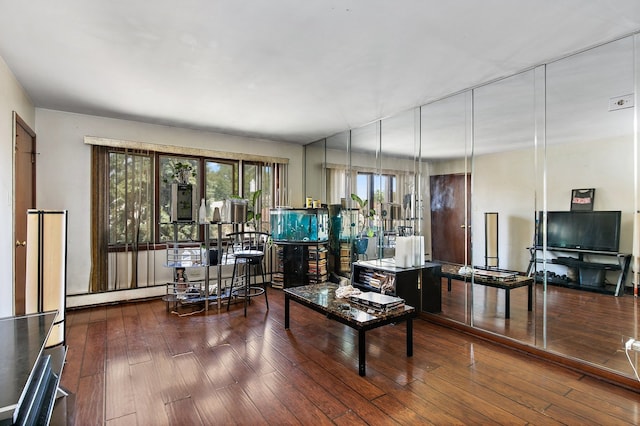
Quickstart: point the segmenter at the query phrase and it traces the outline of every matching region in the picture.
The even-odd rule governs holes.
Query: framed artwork
[[[571,211],[592,211],[593,209],[595,193],[595,188],[590,188],[588,189],[573,189],[571,196]]]

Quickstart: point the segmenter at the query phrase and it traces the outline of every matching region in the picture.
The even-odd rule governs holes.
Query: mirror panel
[[[634,121],[634,108],[610,110],[610,99],[634,92],[633,37],[627,37],[547,65],[546,89],[546,210],[551,211],[571,211],[572,190],[594,188],[593,211],[618,210],[622,212],[619,253],[632,253],[635,202]],[[637,331],[638,319],[633,316],[634,307],[627,305],[630,298],[626,296],[613,296],[620,271],[607,272],[592,266],[598,263],[616,264],[619,259],[615,256],[601,256],[590,251],[572,252],[550,250],[542,253],[547,261],[545,265],[547,282],[545,299],[547,316],[544,327],[539,330],[538,344],[545,349],[626,374],[632,374],[623,349],[623,339]],[[565,276],[569,278],[573,289],[551,283]],[[565,267],[563,257],[577,258],[581,261],[574,266]]]
[[[357,214],[352,210],[352,234],[354,239],[363,240],[357,246],[355,258],[372,260],[378,258],[378,245],[376,235],[379,225],[375,214],[371,211],[375,209],[375,184],[379,182],[380,166],[380,122],[376,121],[365,126],[352,130],[350,150],[352,184],[351,193],[356,195],[365,204],[362,208],[352,198],[348,200],[352,209],[357,209]]]
[[[386,171],[417,172],[416,192],[424,197],[424,218],[421,230],[426,239],[426,251],[435,261],[456,262],[450,253],[437,245],[442,240],[453,241],[464,248],[459,265],[485,266],[485,213],[498,212],[498,268],[523,272],[528,270],[530,257],[527,247],[534,246],[536,229],[546,226],[546,220],[537,224],[536,211],[569,210],[572,189],[595,188],[594,210],[618,210],[622,211],[620,252],[639,254],[640,241],[634,221],[640,203],[638,195],[638,135],[633,122],[638,119],[637,107],[608,111],[610,98],[637,92],[640,83],[640,39],[635,35],[423,106],[412,112],[403,113],[326,139],[326,200],[329,205],[351,205],[350,194],[358,191],[358,172],[371,173],[379,188]],[[552,285],[547,278],[548,273],[565,274],[551,256],[550,261],[534,262],[533,272],[544,275],[535,286],[533,312],[519,310],[523,317],[504,319],[504,296],[496,291],[491,300],[486,286],[456,282],[449,291],[445,279],[442,288],[442,317],[473,326],[620,374],[633,377],[632,370],[624,355],[623,342],[630,337],[637,338],[639,326],[634,299],[628,295],[633,289],[635,267],[627,276],[625,295],[619,296]],[[463,215],[454,228],[444,228],[437,216],[454,194],[463,201]],[[339,238],[354,238],[356,219],[346,218],[346,231]],[[389,197],[394,201],[404,199],[399,176],[394,189]],[[437,187],[441,179],[457,177],[463,184]],[[607,283],[615,282],[616,273],[606,272]],[[412,128],[419,146],[410,147]],[[362,195],[373,194],[368,188]],[[537,254],[544,259],[550,254]]]
[[[379,212],[383,231],[383,238],[381,242],[384,249],[379,255],[385,257],[392,257],[394,252],[396,236],[423,235],[422,222],[423,215],[422,206],[422,196],[419,185],[419,171],[417,167],[420,147],[419,136],[419,109],[413,109],[381,121],[381,169],[376,189],[376,208]]]
[[[470,90],[423,106],[420,113],[421,143],[420,159],[423,172],[422,186],[424,197],[425,222],[427,246],[426,250],[432,260],[457,264],[456,269],[462,265],[467,265],[470,259],[469,216],[468,211],[470,196],[469,164],[471,149],[471,116],[472,94]],[[470,297],[470,286],[462,282],[455,282],[449,287],[443,278],[442,295],[442,316],[466,324],[471,324]]]
[[[471,203],[472,265],[480,272],[473,278],[473,326],[533,344],[533,312],[529,310],[529,294],[527,285],[509,290],[485,284],[483,277],[485,271],[504,273],[523,273],[527,270],[529,259],[528,247],[532,244],[534,232],[535,192],[535,168],[534,72],[532,70],[474,89],[473,118],[472,196]],[[487,236],[486,220],[497,215],[496,225],[487,229],[492,232]],[[497,239],[493,254],[484,250],[492,239]],[[507,291],[509,291],[509,307],[506,306]]]
[[[350,157],[349,151],[350,137],[350,130],[326,138],[326,165],[325,169],[326,199],[329,208],[330,238],[330,269],[333,264],[333,272],[339,275],[346,276],[350,275],[352,229],[350,225],[353,221],[346,209],[348,205],[347,201],[351,192]]]
[[[327,203],[326,168],[326,138],[310,144],[305,145],[305,193],[306,197],[310,197],[314,200],[320,200],[323,204]]]

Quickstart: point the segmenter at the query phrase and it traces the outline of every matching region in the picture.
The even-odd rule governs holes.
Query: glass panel
[[[424,178],[421,183],[424,193],[425,217],[426,252],[435,260],[452,265],[453,270],[458,271],[460,267],[468,264],[469,254],[469,246],[468,217],[470,182],[468,178],[469,166],[471,125],[471,92],[465,92],[421,107],[421,165]],[[442,315],[455,321],[470,324],[470,286],[463,281],[453,280],[442,279]]]
[[[198,239],[198,227],[194,224],[179,224],[175,227],[170,223],[171,219],[171,184],[176,178],[176,165],[181,164],[188,164],[191,168],[191,172],[187,183],[193,184],[198,191],[199,162],[198,159],[173,156],[160,156],[159,160],[160,176],[162,181],[159,190],[159,241],[163,242],[168,241],[190,241]],[[200,199],[199,195],[196,199]]]
[[[109,214],[109,245],[116,245],[147,242],[153,242],[153,216],[154,208],[153,173],[152,158],[148,155],[135,154],[124,152],[109,152],[109,188],[110,193]]]
[[[127,151],[109,152],[109,221],[108,290],[135,288],[154,284],[154,276],[149,271],[155,260],[151,249],[153,245],[154,189],[153,157],[147,153],[134,153]]]
[[[473,326],[533,344],[534,338],[533,328],[534,313],[528,309],[533,306],[533,292],[529,300],[529,280],[524,276],[527,270],[530,258],[528,249],[532,244],[535,226],[535,119],[534,74],[532,70],[474,89],[473,116],[473,144],[471,222],[472,247],[471,264],[475,267],[472,282]]]
[[[548,250],[538,253],[547,260],[541,273],[546,280],[546,323],[539,333],[538,344],[545,349],[629,375],[633,374],[623,349],[624,339],[638,330],[638,319],[630,297],[622,295],[632,285],[630,273],[621,284],[621,296],[614,296],[620,276],[619,261],[632,252],[634,215],[637,209],[635,193],[637,166],[634,161],[634,108],[626,108],[611,101],[621,96],[634,93],[633,37],[628,37],[547,65],[546,134],[546,208],[548,212],[542,224],[547,236]],[[593,212],[621,211],[620,256],[595,253],[590,246],[594,233],[606,239],[612,235],[601,222],[588,233],[575,233],[573,238],[580,238],[577,249],[560,250],[551,247],[552,233],[551,211],[570,212],[573,189],[595,188]],[[561,226],[564,233],[577,219]],[[604,264],[615,265],[608,271],[597,266]]]

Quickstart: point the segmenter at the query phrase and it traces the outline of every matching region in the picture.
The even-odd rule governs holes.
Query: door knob
[[[16,247],[22,246],[26,246],[26,241],[21,242],[17,240],[16,241]]]

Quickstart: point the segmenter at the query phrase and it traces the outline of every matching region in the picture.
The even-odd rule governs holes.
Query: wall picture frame
[[[595,192],[595,188],[588,188],[586,189],[573,189],[571,195],[571,211],[593,211]]]

